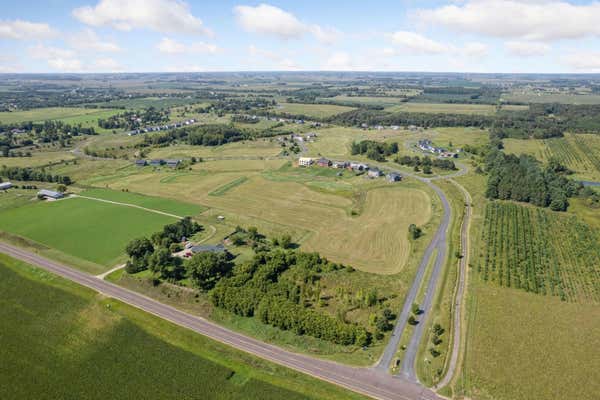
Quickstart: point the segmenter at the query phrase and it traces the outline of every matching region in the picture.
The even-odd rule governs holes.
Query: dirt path
[[[96,277],[103,280],[107,276],[114,272],[123,268],[125,268],[126,264],[121,264],[101,274],[97,275],[96,276]]]
[[[436,385],[435,389],[441,388],[449,384],[454,377],[458,363],[460,351],[464,337],[462,334],[462,323],[464,319],[464,295],[468,276],[469,246],[469,237],[472,209],[472,199],[469,192],[461,185],[453,180],[449,180],[462,191],[465,197],[465,206],[464,217],[461,229],[461,253],[463,257],[460,260],[458,284],[456,289],[453,307],[454,318],[453,319],[453,345],[451,351],[451,355],[446,374],[442,380]]]

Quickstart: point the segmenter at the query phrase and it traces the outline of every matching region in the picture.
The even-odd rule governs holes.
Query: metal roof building
[[[38,192],[38,197],[49,198],[55,199],[59,199],[64,197],[63,193],[53,191],[44,189],[43,189]]]
[[[0,190],[6,190],[12,187],[12,183],[10,182],[2,182],[4,183],[0,183]]]

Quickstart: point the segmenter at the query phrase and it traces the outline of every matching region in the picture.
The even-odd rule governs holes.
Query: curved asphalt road
[[[21,260],[133,306],[225,344],[267,360],[301,372],[373,398],[384,400],[442,400],[435,393],[416,383],[401,379],[371,368],[355,368],[308,356],[294,353],[229,330],[209,321],[186,313],[137,293],[85,273],[70,268],[44,258],[38,255],[0,242],[0,252]]]

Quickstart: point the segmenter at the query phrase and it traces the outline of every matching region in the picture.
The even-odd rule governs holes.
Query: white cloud
[[[37,23],[21,20],[14,20],[12,21],[0,21],[0,38],[21,40],[36,39],[47,39],[56,36],[57,32],[51,28],[47,23]]]
[[[325,44],[330,44],[339,39],[342,33],[332,28],[324,28],[318,25],[312,24],[307,24],[301,21],[294,15],[280,8],[263,3],[255,7],[249,6],[235,6],[234,11],[235,17],[239,24],[245,31],[270,36],[274,36],[284,40],[293,39],[298,39],[307,34],[311,34],[319,41]]]
[[[105,57],[107,58],[100,58],[96,59],[90,69],[96,72],[122,72],[126,69],[118,62],[111,58]]]
[[[516,38],[529,41],[543,41],[561,39],[574,39],[600,35],[600,3],[596,2],[586,5],[578,5],[556,0],[545,1],[529,0],[470,0],[457,4],[448,5],[432,9],[421,9],[416,12],[417,17],[422,21],[429,24],[441,24],[454,30],[505,38]]]
[[[600,52],[579,52],[577,53],[573,53],[566,56],[561,59],[561,62],[578,71],[579,72],[600,72]]]
[[[549,45],[545,43],[536,42],[516,41],[509,41],[504,44],[507,51],[514,56],[525,57],[542,56],[548,53],[552,49]]]
[[[119,45],[113,42],[102,40],[92,29],[86,29],[75,34],[67,39],[70,46],[78,50],[85,51],[89,50],[99,52],[118,52],[122,50]]]
[[[178,0],[100,0],[96,7],[88,6],[73,9],[73,16],[85,24],[96,27],[109,26],[119,30],[128,31],[135,29],[148,29],[165,33],[211,34],[210,30],[205,27],[200,19],[191,14],[188,4]]]
[[[250,45],[248,48],[248,52],[251,57],[256,60],[261,61],[267,60],[270,61],[270,67],[275,68],[279,70],[296,70],[299,68],[293,60],[286,56],[279,53],[259,48],[254,45]]]
[[[328,58],[323,66],[323,70],[340,71],[344,71],[351,70],[355,68],[354,62],[349,53],[340,51],[334,53]]]
[[[28,48],[28,54],[32,59],[41,60],[45,60],[50,68],[62,72],[80,72],[83,68],[82,62],[77,57],[76,53],[72,50],[48,46],[37,44],[39,45],[32,46]]]
[[[461,53],[467,57],[478,58],[483,57],[487,55],[489,50],[487,45],[479,42],[471,42],[466,44],[462,49]]]
[[[404,31],[398,31],[390,35],[390,38],[393,43],[413,53],[422,54],[440,54],[448,51],[448,46],[436,41],[430,39],[424,36],[414,32]]]
[[[219,48],[215,45],[202,42],[197,42],[187,45],[166,37],[163,37],[156,47],[159,51],[168,54],[181,54],[185,53],[204,54],[208,53],[213,54],[218,52]]]

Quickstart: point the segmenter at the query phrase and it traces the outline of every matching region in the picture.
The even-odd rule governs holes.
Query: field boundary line
[[[146,211],[171,217],[178,219],[183,219],[184,217],[154,209],[147,208],[145,207],[133,204],[120,202],[109,200],[99,198],[80,195],[75,194],[70,196],[73,198],[82,198],[92,200],[118,205],[130,207],[141,209]]]

